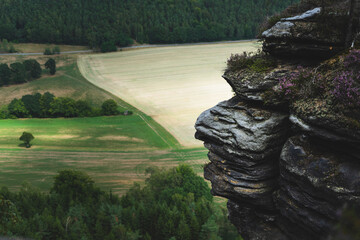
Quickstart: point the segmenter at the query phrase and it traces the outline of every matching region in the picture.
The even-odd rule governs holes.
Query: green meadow
[[[221,44],[201,46],[165,48],[157,48],[145,50],[134,50],[117,53],[93,55],[56,55],[57,73],[51,77],[45,69],[40,79],[23,84],[0,88],[0,107],[9,104],[12,99],[28,94],[50,92],[59,97],[70,97],[76,100],[86,100],[97,108],[107,99],[112,99],[117,102],[121,111],[130,110],[135,114],[128,116],[122,116],[85,118],[31,119],[0,120],[0,187],[5,186],[12,190],[18,190],[22,184],[27,182],[43,190],[48,190],[53,181],[53,177],[60,170],[71,168],[87,172],[101,188],[123,195],[134,182],[144,183],[146,168],[153,166],[169,168],[182,163],[189,163],[199,175],[203,174],[203,166],[207,161],[207,150],[201,146],[201,142],[193,140],[195,118],[204,110],[214,105],[219,101],[214,96],[225,99],[222,93],[232,95],[227,84],[220,77],[227,56],[232,52],[257,49],[256,43],[249,42],[240,44]],[[47,56],[11,56],[0,60],[9,63],[34,58],[42,64],[50,57]],[[26,149],[20,145],[19,138],[24,131],[31,132],[35,137],[32,148]],[[158,63],[159,59],[177,59],[178,63],[169,66],[155,68],[151,63]],[[94,70],[97,74],[90,77],[81,69],[89,63],[87,70]],[[141,63],[141,71],[134,65],[134,61]],[[166,78],[156,75],[165,71]],[[173,134],[175,126],[179,134]],[[161,121],[161,116],[165,117],[167,121]],[[105,70],[110,69],[111,77]],[[149,71],[144,73],[144,65]],[[198,67],[188,68],[189,64]],[[205,56],[207,62],[202,64]],[[144,55],[148,58],[141,59]],[[89,79],[85,79],[83,73]]]
[[[167,167],[175,166],[181,163],[187,163],[193,166],[200,175],[203,165],[206,161],[206,152],[204,148],[192,149],[181,149],[175,140],[160,126],[154,123],[150,118],[136,114],[129,116],[59,119],[0,120],[0,167],[0,186],[6,186],[13,190],[18,190],[25,181],[46,191],[51,185],[53,176],[60,170],[71,168],[86,171],[103,189],[110,190],[121,195],[135,182],[143,182],[145,178],[145,169],[150,166]],[[21,142],[17,140],[23,131],[30,131],[35,137],[32,148],[28,149],[18,146]]]
[[[17,190],[26,182],[47,191],[53,182],[53,177],[59,170],[71,168],[86,171],[96,182],[99,186],[120,195],[126,192],[134,182],[144,182],[145,177],[145,168],[153,166],[164,167],[168,168],[183,163],[188,163],[194,167],[198,173],[202,175],[202,167],[206,160],[206,152],[205,148],[182,149],[179,143],[169,132],[147,115],[113,95],[87,81],[79,72],[76,62],[77,56],[71,55],[55,56],[58,67],[56,75],[50,77],[45,69],[42,78],[28,83],[0,88],[0,105],[4,106],[13,99],[28,94],[50,92],[59,97],[68,97],[89,101],[94,107],[99,107],[104,100],[113,99],[117,102],[121,111],[128,110],[134,111],[133,115],[125,116],[61,119],[28,119],[0,120],[0,187],[5,186],[12,190]],[[19,138],[23,131],[31,132],[35,137],[32,148],[26,149],[22,147]],[[20,61],[31,58],[35,58],[41,63],[45,62],[48,57],[27,57],[17,56],[7,60],[11,62]]]

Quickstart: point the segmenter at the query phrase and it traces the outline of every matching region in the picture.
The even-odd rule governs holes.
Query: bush
[[[41,117],[42,113],[41,104],[40,105],[41,94],[39,93],[32,95],[24,95],[21,99],[22,103],[23,102],[25,107],[31,116],[32,117]]]
[[[60,47],[59,46],[55,46],[52,51],[53,54],[60,54]]]
[[[87,102],[80,100],[78,101],[76,101],[76,107],[78,111],[78,116],[81,117],[88,117],[93,116],[94,113],[92,108],[91,107]]]
[[[23,63],[28,76],[29,81],[31,78],[36,79],[41,77],[42,70],[40,65],[37,61],[33,59],[28,59],[30,60],[25,60]]]
[[[231,54],[230,58],[227,61],[227,71],[238,71],[244,69],[248,69],[257,72],[265,72],[277,66],[277,62],[275,59],[268,55],[260,51],[256,52],[258,53],[251,53],[244,52],[241,54]]]
[[[24,104],[21,100],[15,99],[9,104],[8,108],[9,114],[15,117],[20,118],[28,117],[29,115],[29,113]]]
[[[116,44],[121,47],[125,47],[130,45],[133,44],[133,40],[130,38],[122,34],[120,35],[118,35],[117,39]]]
[[[51,48],[45,48],[44,53],[44,55],[53,55],[53,52],[49,49]]]
[[[55,98],[50,104],[50,109],[49,111],[52,116],[57,117],[77,117],[79,114],[78,110],[76,107],[76,103],[73,99],[65,97],[58,97],[60,98]]]
[[[52,103],[55,97],[54,95],[48,92],[46,92],[41,96],[40,100],[41,114],[42,117],[50,117],[51,115],[50,111],[51,107],[51,101]]]
[[[332,93],[336,99],[344,105],[350,107],[360,107],[360,74],[358,71],[357,73],[352,71],[343,71],[338,74],[334,79],[333,84],[334,82],[334,89]]]
[[[16,53],[17,52],[13,44],[11,42],[10,45],[8,52],[11,53]]]
[[[8,110],[8,107],[6,106],[2,106],[0,109],[0,119],[5,119],[10,118],[10,114]]]
[[[10,66],[12,73],[12,83],[18,84],[21,83],[25,83],[26,81],[26,72],[24,64],[23,64],[19,62],[15,62],[15,63],[10,64]]]
[[[289,100],[293,103],[296,101],[311,98],[316,98],[326,100],[327,104],[333,107],[337,106],[343,113],[348,111],[353,112],[360,108],[360,50],[352,50],[348,55],[338,57],[335,61],[330,62],[326,62],[314,69],[310,68],[304,68],[298,65],[297,69],[288,74],[279,80],[278,86],[273,89],[275,94],[283,99]]]
[[[54,75],[56,72],[56,63],[54,59],[50,58],[45,64],[45,68],[48,69],[49,69],[51,75]]]
[[[117,103],[114,100],[110,99],[108,100],[107,100],[103,103],[101,108],[102,110],[102,114],[108,116],[112,115],[116,115],[119,114],[118,107]]]
[[[290,74],[280,79],[279,84],[278,90],[285,98],[292,99],[301,97],[303,95],[304,91],[300,91],[306,84],[310,82],[311,83],[314,76],[313,75],[311,70],[298,66],[297,71]]]
[[[12,72],[8,65],[6,64],[0,64],[0,86],[7,85],[9,85],[11,81],[11,78]]]
[[[107,42],[103,42],[100,47],[101,52],[105,53],[106,52],[112,52],[117,51],[117,48],[114,42],[112,41],[105,41]]]
[[[8,234],[8,227],[11,227],[16,225],[19,221],[19,220],[16,207],[14,203],[9,200],[5,199],[1,194],[0,196],[0,235],[4,235]]]
[[[9,48],[9,43],[7,39],[3,39],[1,43],[1,50],[5,52],[8,52]]]
[[[80,203],[96,201],[101,193],[99,188],[95,187],[94,182],[86,173],[80,171],[72,170],[61,170],[55,178],[54,184],[50,192],[56,193],[60,195],[63,201],[62,202],[68,207],[72,201],[78,202]]]

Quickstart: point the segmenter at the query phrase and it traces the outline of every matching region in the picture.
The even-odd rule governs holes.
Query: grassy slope
[[[59,97],[64,96],[79,99],[87,100],[96,106],[100,106],[104,99],[113,99],[122,104],[122,101],[118,98],[107,92],[93,85],[84,79],[78,70],[75,56],[56,56],[55,58],[58,68],[55,76],[50,76],[46,70],[44,70],[42,78],[28,83],[0,88],[0,105],[6,105],[14,98],[19,98],[26,94],[31,94],[37,92],[43,93],[48,91]],[[18,61],[22,61],[31,57],[18,57],[10,60],[13,60],[10,62]],[[42,64],[49,58],[47,57],[38,57],[37,60]]]
[[[34,119],[0,120],[0,186],[7,186],[14,190],[19,188],[22,181],[27,181],[43,189],[47,189],[52,183],[52,177],[59,170],[66,168],[74,168],[87,171],[104,189],[112,188],[116,193],[123,194],[134,181],[143,181],[145,177],[144,172],[146,167],[154,165],[165,167],[174,166],[181,162],[189,162],[199,173],[202,171],[201,167],[206,161],[206,150],[202,148],[183,150],[177,142],[167,131],[148,116],[109,93],[93,85],[85,80],[79,72],[73,56],[57,56],[57,61],[60,66],[56,75],[52,78],[45,73],[43,78],[32,82],[20,85],[0,88],[0,103],[7,104],[12,98],[21,96],[28,93],[49,91],[58,96],[68,96],[77,99],[86,99],[98,107],[104,99],[113,98],[125,109],[132,109],[135,115],[129,116],[66,119]],[[30,131],[35,135],[34,147],[30,149],[25,149],[18,146],[19,142],[18,138],[23,131]],[[39,57],[39,61],[44,61],[43,57]]]
[[[171,141],[167,141],[166,132],[159,127],[149,125],[138,115],[126,116],[86,118],[62,119],[37,119],[15,120],[1,120],[0,127],[0,186],[7,186],[14,190],[19,188],[22,181],[29,181],[34,185],[46,190],[52,183],[52,178],[60,169],[73,168],[83,170],[89,173],[103,189],[112,188],[115,193],[122,194],[131,186],[134,181],[141,181],[145,179],[144,170],[150,166],[169,167],[174,166],[182,162],[188,163],[194,167],[199,174],[202,170],[202,166],[206,160],[206,150],[202,148],[183,150]],[[33,133],[36,139],[33,141],[34,145],[30,150],[18,147],[19,142],[18,138],[24,130]]]
[[[60,118],[56,119],[1,120],[0,130],[1,134],[0,141],[1,148],[16,148],[19,143],[18,138],[24,130],[30,132],[37,138],[33,142],[35,148],[44,150],[49,149],[100,151],[128,150],[149,149],[163,149],[175,146],[170,142],[166,142],[156,134],[138,114],[128,116],[102,117],[64,119]]]

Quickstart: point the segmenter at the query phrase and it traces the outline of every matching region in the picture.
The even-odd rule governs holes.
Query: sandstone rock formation
[[[331,92],[323,94],[330,98],[321,100],[316,96],[306,97],[289,101],[287,107],[281,104],[268,104],[264,96],[270,90],[276,89],[281,79],[295,71],[292,63],[280,65],[268,71],[258,72],[247,69],[236,71],[226,71],[223,77],[232,87],[236,96],[202,113],[197,120],[195,138],[204,141],[205,147],[209,149],[209,162],[204,169],[204,177],[212,182],[212,194],[229,199],[228,204],[229,218],[238,229],[244,239],[258,239],[311,240],[326,239],[334,231],[344,207],[348,204],[360,207],[360,121],[358,108],[350,108],[338,113],[336,100],[332,100]],[[317,8],[298,16],[283,19],[271,29],[265,32],[264,50],[277,56],[285,54],[302,54],[307,51],[313,51],[320,56],[331,56],[328,47],[335,43],[340,46],[344,41],[341,30],[335,29],[331,39],[327,39],[316,30],[320,25],[314,21],[321,10]],[[312,64],[313,71],[318,75],[319,63]],[[346,121],[340,121],[336,115],[346,118]],[[324,109],[325,113],[315,110],[319,108]],[[324,78],[332,77],[327,73]],[[355,109],[356,115],[350,112]]]
[[[271,28],[262,33],[262,38],[264,38],[263,50],[274,55],[291,57],[295,56],[299,57],[316,58],[327,58],[335,54],[344,49],[346,32],[348,21],[348,17],[346,12],[342,14],[322,14],[321,8],[315,8],[297,16],[282,19]]]

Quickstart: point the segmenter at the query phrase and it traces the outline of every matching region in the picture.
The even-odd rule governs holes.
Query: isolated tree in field
[[[41,77],[41,74],[42,72],[40,64],[35,60],[33,59],[28,59],[30,60],[26,60],[22,63],[24,64],[28,79],[34,78],[35,79]]]
[[[50,74],[53,75],[56,73],[56,63],[54,59],[50,58],[45,64],[46,69],[49,69],[50,70]]]
[[[102,114],[108,116],[112,115],[116,115],[119,114],[118,107],[117,103],[114,100],[110,99],[108,100],[107,100],[103,103],[101,109],[102,107]]]
[[[26,148],[30,148],[31,146],[30,142],[34,139],[34,137],[31,133],[25,132],[23,132],[22,136],[18,139],[21,141],[23,141],[26,147]]]

